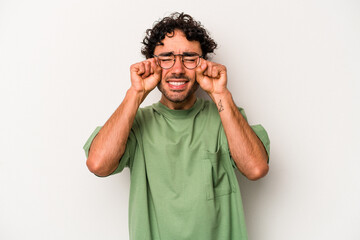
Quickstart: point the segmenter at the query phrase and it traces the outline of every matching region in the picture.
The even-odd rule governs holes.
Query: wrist
[[[227,88],[222,91],[220,92],[214,92],[210,94],[209,95],[212,100],[216,103],[218,103],[218,101],[222,99],[223,101],[230,98],[231,100],[232,96],[229,90]]]
[[[146,97],[148,93],[145,92],[145,90],[140,91],[134,88],[135,87],[130,87],[127,92],[126,95],[131,98],[133,98],[136,102],[139,107],[140,105]]]
[[[233,113],[237,111],[237,108],[233,100],[231,92],[227,90],[227,91],[221,93],[215,94],[213,94],[210,96],[214,102],[218,109],[219,113],[221,112],[222,113]],[[224,114],[220,114],[222,115]]]

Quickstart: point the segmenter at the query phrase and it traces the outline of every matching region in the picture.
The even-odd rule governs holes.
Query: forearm
[[[112,173],[117,167],[126,147],[126,143],[138,109],[145,96],[141,93],[137,92],[129,88],[123,101],[101,129],[91,144],[87,161],[87,165],[90,171],[99,176],[106,176]]]
[[[256,180],[266,175],[268,171],[267,158],[267,154],[263,145],[240,112],[235,104],[229,91],[223,93],[210,96],[216,104],[218,108],[219,113],[224,129],[227,138],[230,151],[238,169],[248,178],[252,180]]]

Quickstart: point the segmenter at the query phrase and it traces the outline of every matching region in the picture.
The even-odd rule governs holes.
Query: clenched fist
[[[210,96],[216,94],[221,94],[227,91],[227,71],[225,66],[217,63],[212,62],[202,59],[201,63],[196,69],[196,79],[202,89],[207,92]]]
[[[154,89],[157,85],[161,79],[161,75],[162,71],[161,67],[158,66],[154,58],[151,58],[144,61],[131,65],[130,69],[132,86],[131,86],[135,91],[143,93],[146,95]]]

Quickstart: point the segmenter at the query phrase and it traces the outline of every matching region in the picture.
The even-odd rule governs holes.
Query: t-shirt
[[[138,109],[127,143],[126,149],[114,174],[120,172],[126,167],[130,167],[129,231],[131,240],[241,240],[247,239],[247,234],[241,196],[236,176],[234,170],[235,164],[230,155],[227,141],[217,108],[213,102],[198,98],[193,107],[187,110],[171,110],[159,102],[147,107]],[[263,143],[269,154],[269,139],[267,133],[261,125],[252,126],[252,128]],[[99,126],[91,136],[84,147],[87,155],[93,139],[101,128]],[[243,109],[239,109],[242,114],[246,119]]]

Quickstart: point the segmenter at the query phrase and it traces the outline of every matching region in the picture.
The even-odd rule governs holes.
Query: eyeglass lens
[[[161,68],[168,69],[174,66],[176,60],[176,56],[180,56],[182,62],[185,67],[189,69],[193,69],[197,67],[199,65],[200,61],[200,56],[196,55],[188,55],[176,54],[178,55],[170,54],[172,55],[164,56],[155,56],[158,58],[158,62]]]

